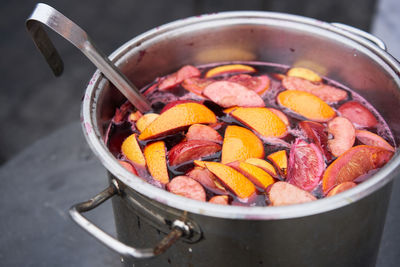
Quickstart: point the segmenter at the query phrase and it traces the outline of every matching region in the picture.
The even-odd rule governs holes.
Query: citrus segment
[[[165,143],[162,141],[158,141],[147,145],[144,150],[144,154],[146,159],[148,169],[153,178],[163,184],[169,183],[169,177],[167,168]]]

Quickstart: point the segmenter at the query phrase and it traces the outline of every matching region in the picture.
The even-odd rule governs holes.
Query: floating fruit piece
[[[139,145],[136,138],[136,134],[132,134],[123,141],[121,148],[121,152],[124,154],[126,158],[132,162],[141,166],[145,166],[146,162]]]
[[[186,79],[194,77],[199,77],[201,73],[200,72],[196,67],[190,65],[186,65],[180,69],[176,72],[165,77],[166,78],[161,78],[161,79],[158,84],[158,87],[160,91],[166,90],[176,86]]]
[[[205,163],[208,161],[194,160],[193,162],[195,166],[203,168],[207,168],[206,167]]]
[[[233,162],[229,165],[234,168],[238,171],[244,175],[254,184],[259,187],[265,190],[267,187],[275,182],[274,178],[268,173],[262,169],[256,166],[249,163],[243,162]]]
[[[208,202],[210,203],[223,205],[227,205],[229,204],[228,200],[229,202],[229,197],[226,195],[217,195],[219,196],[215,196],[211,198]]]
[[[234,110],[238,108],[238,106],[234,106],[234,107],[227,108],[222,111],[227,114],[228,114],[232,112]]]
[[[264,137],[281,137],[285,136],[287,132],[287,128],[284,122],[273,112],[267,108],[238,108],[231,113],[232,116]]]
[[[348,181],[354,181],[358,177],[367,173],[372,170],[380,168],[390,160],[394,153],[382,148],[372,146],[360,145],[352,148],[343,154],[328,166],[323,176],[323,191],[325,194],[336,185]]]
[[[230,65],[225,65],[216,67],[211,69],[205,74],[205,78],[208,78],[218,76],[229,73],[252,73],[256,71],[253,67],[245,65],[239,64],[234,64]]]
[[[125,116],[129,113],[132,108],[131,102],[127,101],[118,108],[116,108],[115,114],[112,120],[113,120],[114,123],[118,124],[122,122],[125,118]]]
[[[194,140],[203,140],[210,141],[218,143],[222,143],[223,140],[221,136],[217,131],[210,127],[205,125],[199,124],[195,124],[191,126],[190,126],[186,135],[186,139],[187,141]]]
[[[231,191],[237,196],[243,200],[245,200],[250,197],[256,193],[256,189],[252,182],[239,172],[232,168],[223,164],[215,162],[206,162],[205,164],[208,170],[212,172],[223,184],[227,188]]]
[[[336,186],[331,190],[329,192],[327,195],[327,197],[333,196],[345,191],[356,186],[357,184],[353,182],[345,182],[341,183]]]
[[[168,191],[175,194],[196,200],[202,201],[206,201],[206,193],[204,189],[201,184],[189,177],[185,176],[178,176],[174,178],[166,186]]]
[[[190,103],[199,103],[199,102],[192,100],[176,100],[171,102],[170,102],[164,106],[160,113],[161,114],[173,107],[179,104]]]
[[[202,96],[202,93],[205,87],[215,81],[207,79],[206,79],[194,77],[195,78],[190,78],[186,79],[182,82],[181,86],[187,90],[200,96]]]
[[[247,88],[248,89],[253,91],[260,95],[261,95],[266,91],[268,90],[270,85],[270,81],[269,77],[265,75],[259,76],[252,76],[245,74],[239,74],[230,77],[226,80],[237,83]]]
[[[288,91],[281,92],[278,96],[278,103],[283,106],[304,117],[310,120],[321,122],[326,122],[333,118],[336,114],[334,110],[327,104],[319,98],[309,93],[301,91],[296,91],[286,90]]]
[[[174,166],[192,160],[196,160],[201,158],[215,153],[221,150],[221,145],[214,143],[216,142],[201,140],[192,140],[188,141],[183,141],[176,145],[169,151],[168,156],[169,165]]]
[[[243,161],[249,158],[264,158],[264,149],[263,144],[261,141],[254,133],[247,129],[239,126],[230,125],[226,128],[225,135],[223,143],[222,150],[221,162],[224,164],[235,161]]]
[[[287,169],[287,164],[288,166],[287,159],[287,155],[285,150],[279,150],[267,156],[267,159],[271,161],[275,166],[278,170],[280,174],[284,177],[286,177]]]
[[[136,123],[136,128],[141,132],[152,122],[157,118],[159,117],[159,114],[153,113],[147,113],[138,119]]]
[[[185,174],[185,175],[190,177],[195,180],[201,184],[206,188],[211,191],[217,194],[226,194],[227,192],[225,188],[220,184],[214,174],[211,173],[208,169],[200,167],[196,167],[191,170]]]
[[[374,115],[364,106],[360,103],[355,101],[349,101],[340,106],[338,110],[341,114],[341,116],[342,116],[348,119],[352,122],[357,126],[364,127],[374,127],[376,126],[378,122]]]
[[[135,168],[129,163],[125,161],[119,160],[117,161],[126,169],[132,173],[136,175],[138,175],[138,174]]]
[[[328,126],[327,128],[329,133],[335,137],[332,139],[328,140],[328,147],[332,154],[336,157],[340,156],[354,145],[355,139],[355,129],[352,123],[347,119],[343,117],[337,117],[332,120],[328,122]]]
[[[311,192],[319,183],[324,169],[324,162],[323,158],[322,153],[314,143],[309,144],[301,139],[296,139],[295,143],[292,146],[290,151],[288,168],[287,175],[287,181],[291,184],[295,185],[303,190]]]
[[[139,111],[135,111],[137,112],[133,112],[129,115],[128,120],[128,121],[132,122],[136,122],[137,120],[143,116],[143,114]]]
[[[306,68],[296,67],[290,69],[289,70],[286,75],[290,77],[296,77],[300,78],[305,79],[312,82],[321,82],[322,80],[320,76],[318,74],[311,70]]]
[[[146,159],[148,169],[153,178],[163,184],[168,183],[169,179],[166,160],[166,152],[165,143],[162,141],[158,141],[147,145],[144,150],[144,154]]]
[[[193,124],[204,123],[215,123],[217,120],[215,114],[210,110],[202,104],[194,103],[182,103],[174,106],[163,113],[156,119],[140,134],[139,139],[142,140],[147,140],[149,139],[167,135],[172,133],[177,132]]]
[[[277,73],[272,73],[271,76],[277,80],[280,81],[282,81],[286,76],[285,74]]]
[[[303,121],[299,123],[299,125],[301,129],[309,140],[318,146],[318,147],[324,154],[327,160],[330,161],[332,157],[327,148],[328,144],[328,137],[325,131],[325,126],[319,123],[310,121]]]
[[[378,135],[368,131],[364,130],[356,130],[356,138],[363,144],[367,145],[380,147],[388,150],[394,152],[395,150],[387,141]]]
[[[215,103],[222,107],[226,108],[234,106],[255,107],[264,107],[265,104],[262,98],[255,92],[237,83],[226,81],[216,81],[207,86],[203,91],[203,95],[205,96]]]
[[[272,206],[282,206],[287,205],[298,204],[312,201],[317,200],[313,195],[308,192],[301,189],[291,184],[284,182],[280,181],[275,183],[269,187],[268,196]]]
[[[250,158],[246,160],[245,161],[245,162],[256,166],[261,168],[267,172],[274,177],[277,177],[277,174],[275,169],[272,164],[262,159],[256,158]]]
[[[307,80],[301,78],[293,77],[287,77],[282,80],[282,84],[287,90],[291,90],[304,91],[312,94],[327,102],[334,103],[338,102],[347,98],[347,92],[341,89],[325,84],[321,83],[315,84]]]
[[[283,121],[286,126],[289,126],[289,120],[287,116],[281,111],[277,109],[273,108],[268,108],[268,110],[269,110],[276,115]]]

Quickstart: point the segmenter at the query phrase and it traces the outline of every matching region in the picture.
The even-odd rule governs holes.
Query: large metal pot
[[[393,179],[399,175],[400,158],[397,152],[392,160],[370,179],[354,188],[336,196],[304,204],[281,207],[256,207],[220,206],[187,199],[157,188],[139,179],[119,165],[103,142],[107,127],[116,107],[123,103],[124,98],[97,70],[87,88],[82,107],[82,123],[88,143],[110,173],[110,187],[90,201],[73,207],[71,214],[77,222],[109,247],[121,254],[126,264],[163,266],[169,264],[178,266],[374,266],[384,223]],[[229,12],[190,18],[167,24],[147,32],[129,41],[112,54],[110,58],[139,88],[156,78],[174,71],[185,64],[201,64],[225,61],[265,61],[283,64],[308,67],[351,88],[365,97],[385,118],[392,130],[398,143],[400,135],[400,118],[397,113],[400,102],[399,64],[385,50],[384,44],[367,33],[341,25],[327,23],[303,17],[269,12]],[[113,201],[114,212],[119,241],[108,236],[85,219],[80,213],[91,209],[115,194]],[[165,239],[153,249],[156,243],[168,235]]]

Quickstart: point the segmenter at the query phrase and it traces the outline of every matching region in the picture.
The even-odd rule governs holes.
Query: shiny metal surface
[[[211,266],[276,265],[285,266],[374,266],[393,179],[399,175],[400,158],[397,152],[390,162],[369,180],[339,195],[309,203],[282,207],[253,207],[223,206],[200,202],[177,196],[146,183],[124,169],[108,151],[103,141],[105,130],[116,107],[125,100],[97,71],[87,89],[82,108],[82,124],[89,144],[102,163],[117,180],[124,195],[113,199],[114,212],[119,239],[129,244],[141,245],[158,240],[167,233],[169,229],[161,229],[146,216],[132,216],[137,206],[145,207],[146,214],[166,218],[170,221],[180,218],[193,222],[200,230],[200,239],[184,242],[178,242],[163,255],[149,261],[137,263],[131,259],[124,259],[127,264],[156,265],[170,263],[182,265]],[[167,74],[186,64],[202,64],[225,61],[264,61],[310,68],[349,87],[362,95],[375,106],[389,124],[398,144],[400,135],[400,119],[392,108],[400,105],[400,65],[390,55],[369,40],[328,23],[291,15],[265,12],[229,12],[182,20],[167,24],[136,37],[114,52],[111,57],[127,76],[140,87],[152,81],[155,77]]]
[[[31,15],[26,22],[26,26],[36,45],[43,55],[56,76],[62,75],[63,67],[63,62],[54,46],[42,26],[42,24],[48,27],[70,42],[80,50],[121,92],[139,111],[145,112],[151,109],[147,100],[143,97],[135,86],[125,76],[94,44],[89,37],[86,32],[73,22],[55,9],[45,4],[39,3],[36,7]]]

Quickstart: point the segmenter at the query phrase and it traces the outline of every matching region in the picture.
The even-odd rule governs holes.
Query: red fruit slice
[[[372,127],[376,126],[378,122],[374,115],[364,106],[360,103],[355,101],[349,101],[339,107],[338,111],[341,113],[341,116],[345,117],[358,126],[363,127]]]
[[[219,196],[215,196],[211,198],[208,202],[210,203],[224,205],[229,205],[228,199],[229,200],[228,196],[224,195],[217,195]]]
[[[127,114],[129,113],[132,108],[132,104],[128,101],[126,102],[118,108],[116,109],[115,114],[113,118],[113,122],[117,124],[122,122]]]
[[[328,140],[328,147],[332,154],[336,157],[340,156],[354,145],[355,139],[355,129],[352,123],[347,119],[343,117],[337,117],[332,120],[328,122],[328,132],[334,136],[334,139]]]
[[[308,192],[288,183],[280,181],[275,183],[269,187],[268,196],[272,206],[282,206],[287,205],[298,204],[313,201],[317,199],[314,196]]]
[[[186,65],[180,69],[176,72],[167,76],[166,77],[161,79],[158,84],[158,87],[160,91],[166,90],[176,86],[186,79],[193,77],[199,77],[201,73],[200,72],[196,67],[190,65]]]
[[[138,175],[138,174],[135,168],[129,163],[125,161],[119,160],[117,161],[126,169],[136,175]]]
[[[324,170],[324,161],[321,152],[315,144],[310,144],[300,139],[296,139],[295,143],[292,146],[290,151],[288,168],[287,175],[287,181],[292,184],[293,184],[306,191],[311,192],[318,184],[320,182],[321,176]]]
[[[201,158],[215,153],[221,150],[221,145],[217,144],[214,142],[202,140],[193,140],[189,141],[184,141],[176,145],[169,151],[168,156],[169,163],[171,166],[178,165],[185,162],[192,160],[196,160]]]
[[[203,201],[207,200],[206,199],[206,193],[204,189],[201,185],[201,184],[189,177],[185,176],[177,176],[168,183],[166,187],[169,192],[182,196],[196,200]]]
[[[319,123],[310,121],[303,121],[299,123],[299,125],[301,129],[305,134],[308,139],[312,142],[317,145],[319,149],[323,152],[327,160],[330,161],[332,157],[331,156],[327,149],[328,141],[328,137],[325,131],[325,126]]]
[[[188,176],[195,180],[201,184],[206,188],[214,193],[219,194],[226,194],[227,192],[225,188],[219,183],[217,179],[208,169],[199,167],[196,167],[190,171],[185,175]]]
[[[327,102],[334,103],[338,102],[347,98],[347,92],[341,89],[328,85],[321,83],[316,84],[304,79],[296,77],[286,76],[282,81],[282,85],[288,90],[294,90],[307,92],[312,94]]]
[[[331,189],[327,195],[327,197],[333,196],[345,191],[356,186],[357,184],[353,182],[345,182],[335,186],[332,190]]]
[[[394,153],[382,148],[372,146],[360,145],[352,148],[343,154],[332,163],[330,165],[326,170],[323,176],[323,191],[325,194],[336,185],[348,181],[354,181],[358,177],[367,173],[372,170],[380,168],[390,160]]]
[[[204,95],[217,104],[225,108],[234,106],[251,107],[264,107],[265,105],[263,99],[255,92],[237,83],[226,81],[218,81],[212,83],[205,88],[203,92]]]
[[[195,78],[190,78],[186,79],[182,82],[181,86],[187,90],[200,96],[202,96],[202,93],[205,87],[214,82],[213,80],[200,78],[194,77]]]
[[[356,130],[356,138],[362,143],[366,145],[375,146],[383,148],[388,150],[394,152],[395,150],[388,142],[378,135],[368,131],[364,130]]]
[[[221,136],[217,131],[210,127],[205,125],[199,124],[195,124],[191,126],[190,126],[186,135],[186,139],[187,141],[194,140],[203,140],[210,141],[218,143],[222,143],[223,140]]]
[[[269,77],[265,75],[259,76],[251,76],[247,74],[238,74],[240,75],[235,75],[230,77],[226,80],[237,83],[246,87],[247,89],[255,91],[257,94],[261,95],[266,91],[268,90],[270,85],[270,81]]]

